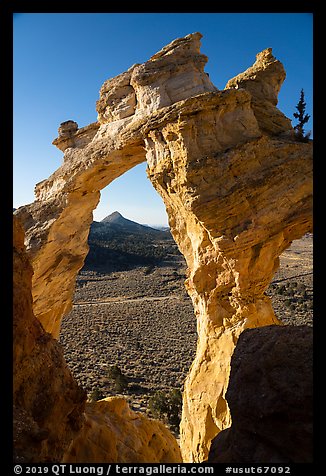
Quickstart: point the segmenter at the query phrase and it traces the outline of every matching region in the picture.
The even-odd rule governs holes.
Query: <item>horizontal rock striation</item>
[[[267,134],[277,134],[292,130],[291,122],[276,106],[278,102],[278,94],[285,79],[286,75],[285,70],[281,62],[273,56],[271,48],[268,48],[257,54],[255,63],[244,72],[229,80],[226,85],[225,89],[233,88],[238,89],[244,89],[250,93],[252,98],[252,107],[258,122],[260,129]]]
[[[187,290],[192,300],[197,321],[198,337],[197,353],[185,385],[181,431],[181,449],[184,462],[197,462],[207,459],[211,441],[220,431],[230,426],[231,418],[225,395],[230,371],[230,359],[240,334],[245,329],[278,323],[265,292],[279,264],[279,256],[295,239],[312,230],[312,143],[297,142],[289,121],[277,108],[277,94],[286,75],[282,64],[273,57],[271,48],[259,53],[253,66],[228,82],[225,90],[220,91],[212,84],[204,70],[207,59],[200,51],[200,32],[175,40],[142,65],[134,65],[126,72],[104,83],[97,103],[98,121],[82,130],[71,121],[59,130],[59,136],[54,142],[64,153],[64,163],[51,177],[37,185],[35,202],[14,212],[24,224],[27,250],[34,270],[32,285],[33,311],[47,332],[58,338],[61,319],[71,308],[76,275],[82,266],[88,250],[87,239],[93,211],[99,201],[100,190],[129,169],[146,160],[148,177],[164,201],[172,234],[188,265]]]

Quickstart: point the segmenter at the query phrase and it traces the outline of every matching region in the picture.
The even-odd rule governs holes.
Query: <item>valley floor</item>
[[[109,374],[109,367],[116,364],[127,379],[128,384],[120,394],[124,394],[134,410],[150,413],[148,406],[149,397],[157,390],[167,391],[174,388],[182,389],[183,383],[195,355],[196,343],[196,324],[191,301],[184,289],[184,283],[186,267],[183,258],[177,253],[158,267],[145,266],[126,271],[118,271],[107,274],[83,269],[78,276],[73,309],[63,320],[60,341],[63,345],[66,359],[77,380],[87,391],[89,395],[95,391],[104,396],[119,394]],[[313,297],[312,256],[313,243],[312,236],[307,234],[300,240],[295,241],[290,248],[283,253],[280,266],[267,293],[272,299],[276,315],[287,325],[312,325],[312,301]]]

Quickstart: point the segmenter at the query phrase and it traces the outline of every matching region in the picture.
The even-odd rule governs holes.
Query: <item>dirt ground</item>
[[[276,273],[267,293],[271,298],[276,316],[285,324],[292,325],[313,325],[313,234],[307,234],[299,240],[295,240],[290,247],[280,256],[280,267]]]
[[[174,388],[182,389],[183,383],[195,355],[196,341],[196,324],[191,301],[184,289],[185,265],[183,258],[176,253],[158,267],[145,266],[126,271],[114,272],[107,274],[82,269],[77,279],[73,310],[64,318],[60,338],[68,364],[79,383],[87,390],[89,397],[96,391],[98,395],[107,396],[117,394],[124,394],[134,410],[148,412],[148,399],[157,390],[167,391]],[[312,261],[313,241],[311,233],[294,242],[281,256],[280,266],[267,293],[271,297],[276,315],[287,325],[313,325],[313,290]],[[127,384],[122,388],[117,388],[109,373],[111,365],[117,365],[121,370]]]

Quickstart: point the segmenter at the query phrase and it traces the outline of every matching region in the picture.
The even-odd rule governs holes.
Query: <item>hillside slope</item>
[[[134,268],[140,266],[152,266],[159,265],[163,259],[167,259],[171,255],[180,254],[169,230],[164,231],[155,229],[135,222],[125,218],[119,212],[115,212],[98,222],[94,221],[91,226],[88,240],[89,248],[89,252],[85,261],[84,269],[102,272],[122,271]]]

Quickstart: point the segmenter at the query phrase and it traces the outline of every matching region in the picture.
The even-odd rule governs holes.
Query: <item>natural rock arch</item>
[[[312,143],[297,142],[292,134],[291,122],[277,108],[277,94],[286,75],[282,64],[273,57],[271,48],[259,53],[253,66],[229,82],[221,92],[211,83],[203,68],[207,59],[200,51],[200,33],[195,33],[173,41],[144,64],[132,66],[128,71],[104,83],[97,103],[98,121],[79,130],[72,120],[62,124],[54,144],[65,152],[63,165],[46,180],[38,184],[35,189],[36,201],[16,211],[25,228],[27,249],[33,266],[33,311],[47,331],[57,338],[62,317],[70,310],[76,277],[88,251],[87,240],[93,209],[97,206],[101,189],[132,167],[146,160],[148,177],[164,201],[172,234],[187,262],[188,272],[186,287],[194,305],[198,332],[197,354],[185,384],[181,430],[181,448],[184,462],[206,460],[212,438],[231,423],[225,395],[230,369],[230,359],[240,333],[246,328],[278,323],[265,292],[278,266],[279,256],[293,241],[312,229]]]

